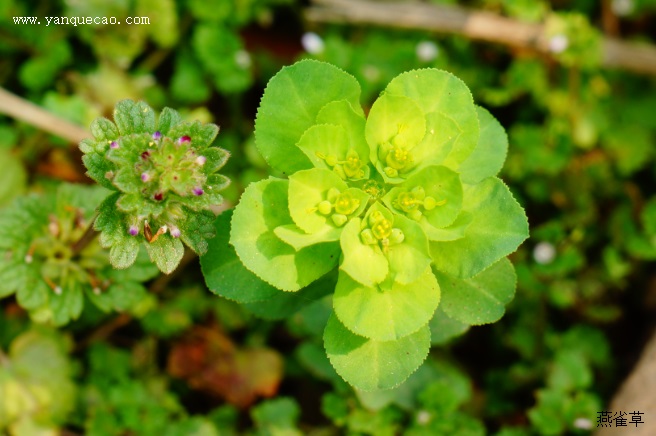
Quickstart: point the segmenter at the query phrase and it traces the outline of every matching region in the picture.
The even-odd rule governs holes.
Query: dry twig
[[[515,48],[530,49],[549,55],[549,41],[544,37],[542,25],[522,22],[488,12],[472,11],[461,7],[412,2],[385,2],[366,0],[313,0],[314,5],[306,10],[305,15],[308,20],[316,22],[377,25],[392,28],[426,30],[438,33],[457,34],[471,39],[501,44]],[[630,43],[612,38],[603,38],[603,48],[602,65],[609,68],[617,68],[641,74],[656,75],[656,46],[645,44]]]

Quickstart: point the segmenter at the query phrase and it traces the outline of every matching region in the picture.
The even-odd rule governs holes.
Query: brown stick
[[[83,139],[90,137],[90,133],[85,129],[79,126],[57,116],[28,101],[20,97],[15,95],[0,87],[0,114],[4,114],[32,125],[43,130],[75,143],[79,143]]]
[[[549,54],[549,42],[543,33],[542,25],[522,22],[491,13],[473,11],[460,7],[418,3],[385,2],[366,0],[313,0],[314,5],[305,11],[305,16],[309,21],[318,22],[356,24],[368,24],[394,28],[420,30],[461,35],[471,39],[501,44],[515,48],[530,49],[543,54]],[[649,44],[628,43],[614,38],[604,38],[602,44],[602,63],[603,67],[624,69],[636,73],[656,75],[656,47]]]

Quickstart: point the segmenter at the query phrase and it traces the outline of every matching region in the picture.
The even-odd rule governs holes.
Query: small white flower
[[[619,16],[626,16],[631,14],[634,10],[635,5],[633,0],[612,0],[611,7],[614,13]]]
[[[591,420],[586,418],[578,418],[574,421],[573,425],[575,428],[585,430],[589,430],[593,428],[593,424]]]
[[[416,47],[416,54],[419,60],[423,62],[429,62],[437,58],[439,54],[439,48],[434,42],[430,41],[423,41],[418,43]]]
[[[235,53],[235,61],[237,65],[238,66],[242,69],[249,69],[252,64],[252,60],[251,56],[247,51],[243,50],[240,50]]]
[[[319,54],[323,52],[325,47],[324,41],[318,34],[311,32],[307,32],[301,36],[301,43],[303,47],[308,53],[313,54]]]
[[[552,37],[549,41],[549,49],[551,52],[556,54],[561,53],[567,49],[569,44],[569,41],[566,35],[561,34],[557,34]]]
[[[430,422],[431,418],[431,414],[427,411],[426,410],[422,410],[417,413],[416,419],[418,424],[422,425],[426,425]]]
[[[59,286],[55,286],[54,291],[55,294],[57,295],[61,295],[63,291],[61,287]]]
[[[546,242],[539,242],[534,248],[533,252],[533,256],[535,261],[540,264],[548,264],[552,262],[555,258],[556,254],[556,250],[553,244]]]

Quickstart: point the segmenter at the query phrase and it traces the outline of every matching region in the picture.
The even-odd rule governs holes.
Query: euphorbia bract
[[[285,68],[270,80],[262,99],[256,121],[256,146],[272,168],[285,177],[272,177],[252,184],[246,189],[232,215],[230,245],[249,273],[241,272],[244,285],[225,280],[238,262],[226,253],[227,244],[212,244],[202,262],[207,283],[213,291],[241,302],[274,301],[277,292],[323,295],[316,286],[331,287],[334,311],[325,328],[324,345],[332,365],[345,380],[361,390],[389,389],[403,382],[424,360],[431,345],[429,324],[439,304],[449,318],[470,325],[497,321],[514,293],[516,278],[512,264],[506,259],[528,236],[527,216],[497,175],[506,157],[507,139],[503,128],[485,109],[475,106],[467,85],[448,72],[432,69],[410,71],[393,79],[365,115],[359,101],[360,87],[353,77],[330,64],[306,60]]]

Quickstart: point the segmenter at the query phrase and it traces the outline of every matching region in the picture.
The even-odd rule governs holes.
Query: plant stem
[[[92,219],[89,224],[83,235],[73,244],[72,248],[73,256],[76,256],[93,241],[98,234],[93,227],[97,217],[97,213]]]

